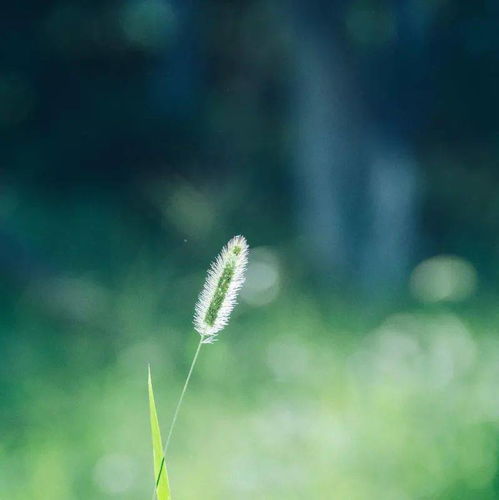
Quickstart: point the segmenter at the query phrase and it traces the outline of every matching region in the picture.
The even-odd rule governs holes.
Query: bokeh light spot
[[[475,269],[471,263],[459,257],[455,256],[439,255],[426,260],[419,264],[414,270],[410,279],[410,288],[413,295],[422,302],[430,303],[444,301],[461,301],[466,299],[472,295],[475,291],[477,286],[477,274]]]
[[[116,495],[124,493],[131,489],[135,482],[136,478],[136,465],[130,456],[121,454],[108,454],[100,458],[94,468],[94,481],[104,493]]]
[[[250,250],[250,256],[246,281],[241,293],[242,300],[253,306],[261,306],[269,303],[277,297],[280,287],[280,272],[278,259],[274,252],[267,248],[261,247]]]
[[[130,44],[139,48],[152,51],[160,50],[173,34],[175,30],[176,18],[172,6],[168,3],[164,1],[154,0],[136,0],[125,3],[121,16],[121,24],[124,35]]]

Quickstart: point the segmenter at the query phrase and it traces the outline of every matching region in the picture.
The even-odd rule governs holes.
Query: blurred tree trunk
[[[425,69],[425,20],[428,13],[412,1],[404,5],[385,3],[384,8],[343,1],[294,2],[296,17],[295,106],[293,119],[297,125],[297,140],[294,154],[297,185],[299,226],[311,261],[322,280],[342,286],[349,284],[363,289],[373,298],[399,293],[414,257],[415,246],[419,243],[418,224],[418,168],[412,151],[415,133],[420,126],[428,105],[421,74]]]

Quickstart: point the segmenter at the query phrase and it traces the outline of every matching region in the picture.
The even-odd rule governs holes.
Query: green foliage
[[[498,364],[499,354],[497,300],[406,307],[367,322],[364,303],[350,304],[324,292],[310,292],[293,278],[304,268],[282,270],[282,286],[276,299],[260,306],[242,300],[227,335],[214,346],[206,346],[200,359],[168,453],[168,471],[175,484],[175,500],[337,499],[362,500],[438,499],[443,500],[494,500],[498,498]],[[39,499],[62,500],[150,500],[153,481],[147,407],[144,403],[144,367],[150,361],[162,383],[154,387],[154,397],[166,408],[174,408],[198,339],[186,329],[205,269],[206,251],[194,258],[151,251],[148,244],[142,253],[126,254],[136,240],[138,249],[148,239],[128,218],[120,231],[116,214],[100,227],[69,213],[56,236],[50,239],[67,261],[76,260],[83,271],[95,266],[96,273],[53,283],[43,297],[51,307],[26,294],[5,302],[0,310],[2,403],[0,414],[0,498],[11,500]],[[90,262],[91,252],[83,253],[81,246],[103,238],[92,231],[109,228],[109,256]],[[71,238],[80,233],[87,235],[77,247],[71,247]],[[30,234],[42,236],[43,223],[30,226]],[[77,223],[78,230],[64,237],[64,231]],[[64,287],[55,295],[47,295],[57,286]],[[98,215],[104,220],[102,205]]]
[[[153,451],[154,469],[154,475],[155,481],[161,471],[161,476],[157,485],[157,500],[171,500],[167,470],[164,461],[164,455],[161,434],[158,419],[154,396],[150,368],[149,366],[148,379],[148,387],[151,431]]]

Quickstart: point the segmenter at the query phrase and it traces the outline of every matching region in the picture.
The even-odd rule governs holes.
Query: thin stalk
[[[164,468],[166,454],[173,432],[173,431],[183,400],[185,394],[195,365],[197,361],[203,341],[203,336],[201,336],[200,340],[193,358],[190,368],[181,393],[174,413],[173,417],[166,440],[163,447],[163,455],[156,481],[152,498],[155,499],[158,485],[161,478],[161,475]]]

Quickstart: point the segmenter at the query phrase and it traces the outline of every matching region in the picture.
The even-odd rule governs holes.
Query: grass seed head
[[[207,277],[195,308],[194,323],[195,329],[203,337],[203,343],[211,343],[216,339],[216,334],[227,325],[232,310],[236,304],[237,295],[245,279],[245,273],[248,257],[248,245],[244,236],[235,236],[225,246],[212,264],[208,272]]]

